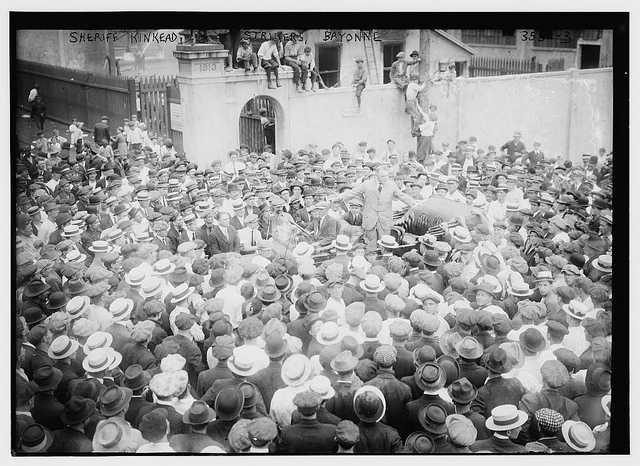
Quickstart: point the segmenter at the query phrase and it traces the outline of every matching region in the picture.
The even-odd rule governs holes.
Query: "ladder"
[[[378,67],[375,53],[374,49],[373,38],[373,31],[370,31],[369,40],[363,40],[364,52],[368,72],[371,85],[376,85],[380,84],[380,79]]]

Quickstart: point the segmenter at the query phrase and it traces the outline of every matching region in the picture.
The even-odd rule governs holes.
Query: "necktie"
[[[254,230],[252,230],[251,233],[251,246],[255,246]]]
[[[381,183],[379,183],[378,188],[378,192],[381,193],[383,187]]]

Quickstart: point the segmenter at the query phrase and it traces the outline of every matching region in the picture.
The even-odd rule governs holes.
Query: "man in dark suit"
[[[527,419],[527,413],[519,410],[513,405],[507,404],[498,406],[492,410],[491,415],[486,421],[486,425],[489,430],[494,432],[493,436],[485,440],[478,440],[470,446],[470,450],[474,452],[507,453],[523,453],[527,451],[524,446],[516,444],[513,440],[517,438],[522,426]]]
[[[227,364],[228,358],[232,355],[235,345],[235,341],[233,337],[229,335],[223,335],[215,338],[214,342],[211,346],[211,352],[213,357],[218,361],[217,365],[198,374],[197,389],[197,394],[200,398],[208,391],[216,380],[225,380],[233,378],[233,374]]]
[[[211,238],[211,251],[212,255],[229,252],[240,252],[241,246],[240,241],[237,234],[236,229],[229,225],[230,215],[224,211],[219,211],[216,217],[218,224],[213,230],[213,234]]]
[[[395,183],[389,179],[389,169],[385,166],[379,166],[375,172],[375,176],[341,195],[341,200],[346,202],[357,196],[362,196],[364,200],[362,227],[365,231],[365,236],[368,241],[368,250],[377,249],[377,241],[385,235],[389,235],[393,224],[393,217],[392,200],[398,199],[410,207],[413,207],[413,199],[407,194],[402,192]]]
[[[523,153],[527,150],[524,144],[521,140],[522,134],[519,132],[514,132],[513,140],[507,142],[500,147],[501,152],[507,151],[507,157],[510,163],[515,162],[515,152]]]
[[[215,211],[210,210],[204,218],[204,225],[198,228],[195,233],[195,237],[205,242],[205,255],[209,258],[212,254],[212,248],[214,231],[216,227],[215,223],[216,215]]]
[[[142,394],[143,390],[147,387],[151,378],[151,374],[143,369],[139,364],[132,364],[125,370],[124,377],[123,386],[132,390],[132,396],[129,403],[129,407],[125,415],[125,420],[131,424],[131,426],[137,429],[138,425],[136,422],[138,415],[141,409],[146,407],[153,406],[153,403],[147,401],[145,396]]]
[[[79,396],[73,396],[65,405],[60,417],[65,427],[54,432],[54,440],[48,451],[50,453],[89,453],[93,451],[91,439],[85,432],[85,428],[92,414],[94,413],[96,405],[95,401]]]
[[[270,360],[270,365],[254,374],[247,380],[257,386],[264,400],[266,410],[270,411],[270,404],[274,394],[279,389],[284,388],[288,385],[283,381],[281,374],[282,364],[287,348],[287,342],[278,334],[272,334],[267,337],[265,351]]]
[[[415,376],[415,380],[419,388],[423,391],[423,395],[419,398],[406,404],[404,410],[402,417],[402,425],[399,433],[403,439],[406,439],[411,433],[422,430],[418,415],[421,408],[430,404],[438,404],[449,414],[454,414],[454,405],[443,400],[437,393],[444,385],[446,381],[446,375],[444,369],[433,361],[422,365],[417,370]]]
[[[64,405],[58,401],[54,395],[54,391],[58,386],[63,376],[61,371],[49,365],[43,365],[36,368],[33,374],[33,377],[38,386],[38,391],[34,398],[34,402],[31,414],[35,421],[52,430],[62,429],[64,426],[60,418],[60,412],[64,409]]]
[[[339,232],[339,226],[335,218],[328,215],[330,205],[327,201],[322,201],[310,207],[310,214],[312,219],[313,237],[314,239],[321,248],[328,248],[336,238]]]
[[[101,122],[97,123],[94,127],[93,133],[94,137],[94,142],[97,144],[101,144],[103,139],[106,139],[107,141],[111,141],[111,138],[108,123],[109,119],[106,115],[101,118]]]
[[[539,140],[534,140],[533,145],[533,151],[526,153],[522,156],[522,162],[524,165],[528,165],[532,167],[536,167],[544,158],[544,152],[540,151],[541,144]]]
[[[311,391],[305,391],[296,395],[293,401],[302,417],[300,423],[283,428],[278,436],[274,441],[275,445],[275,451],[280,454],[332,454],[335,447],[334,439],[336,431],[336,426],[332,425],[319,423],[316,418],[316,414],[322,400],[319,395]]]

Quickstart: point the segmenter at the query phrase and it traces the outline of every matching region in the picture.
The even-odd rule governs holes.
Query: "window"
[[[488,45],[515,45],[516,35],[515,36],[516,29],[462,29],[462,41],[469,44]]]
[[[340,82],[340,45],[323,45],[321,46],[317,46],[316,61],[318,71],[326,86],[331,87]]]
[[[404,50],[404,43],[393,42],[395,43],[383,43],[383,84],[390,83],[390,74],[391,66],[396,59],[396,55]]]
[[[464,75],[465,69],[467,63],[464,61],[456,61],[455,64],[456,76],[459,77]]]

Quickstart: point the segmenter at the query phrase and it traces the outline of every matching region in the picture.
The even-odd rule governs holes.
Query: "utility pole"
[[[430,83],[428,82],[431,76],[430,69],[430,29],[420,29],[420,36],[419,50],[421,61],[418,66],[421,81],[426,84],[425,89],[418,94],[418,101],[421,108],[427,113],[429,112],[429,93]],[[417,148],[416,146],[417,160],[422,163],[428,157],[431,150],[432,137],[424,137],[420,135],[416,137]]]
[[[419,64],[420,80],[423,82],[428,81],[431,76],[430,67],[430,29],[420,29],[420,40],[419,47],[420,57],[422,60]],[[428,82],[424,91],[420,92],[419,97],[419,103],[423,110],[428,111],[429,105],[429,97],[428,90],[430,85]]]

